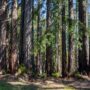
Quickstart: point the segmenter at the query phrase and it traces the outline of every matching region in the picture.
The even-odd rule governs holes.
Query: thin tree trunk
[[[62,7],[62,77],[66,77],[67,75],[67,61],[66,48],[66,26],[65,13],[65,4],[63,0],[62,2],[63,6]]]
[[[68,58],[68,73],[69,75],[73,74],[75,70],[73,69],[75,69],[75,65],[74,52],[74,34],[73,27],[74,13],[73,4],[73,0],[69,0],[69,45]]]
[[[47,76],[51,76],[52,72],[52,67],[51,69],[52,63],[52,48],[50,44],[50,46],[46,45],[46,68]],[[50,8],[51,0],[47,0],[47,11],[46,22],[46,26],[47,34],[50,29],[51,20],[50,16],[51,18],[51,13]],[[49,38],[49,37],[48,36],[48,38]]]
[[[32,2],[32,52],[33,50],[32,55],[32,59],[31,57],[32,65],[32,73],[35,73],[35,64],[34,51],[34,21],[33,23],[34,17],[34,0]]]
[[[25,0],[22,0],[21,5],[21,23],[20,36],[20,44],[19,57],[19,64],[24,64],[24,27],[25,27],[24,23],[25,11]]]
[[[41,0],[38,0],[38,13],[37,26],[37,40],[40,44],[40,42],[41,32],[42,34],[41,30],[40,17],[41,5]],[[37,66],[36,69],[37,67],[37,72],[38,74],[42,74],[42,57],[40,49],[39,49],[38,53],[36,57],[37,57]]]

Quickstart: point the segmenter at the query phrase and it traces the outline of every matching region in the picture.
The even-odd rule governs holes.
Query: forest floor
[[[78,77],[80,78],[71,78],[67,79],[55,78],[38,79],[30,79],[29,81],[24,79],[21,77],[18,78],[18,79],[11,75],[1,75],[0,78],[0,90],[90,90],[90,78],[89,78],[86,76],[82,76],[82,78]]]

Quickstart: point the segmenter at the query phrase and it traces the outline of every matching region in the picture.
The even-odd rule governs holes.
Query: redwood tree
[[[4,66],[6,61],[6,34],[7,24],[6,19],[7,21],[7,16],[6,12],[7,8],[7,0],[0,0],[0,72],[1,70]]]
[[[62,1],[62,77],[66,77],[67,75],[67,60],[66,47],[66,26],[65,13],[65,1]]]
[[[22,40],[23,44],[23,48],[22,46],[23,53],[23,57],[24,63],[28,69],[31,69],[31,65],[32,53],[32,0],[25,0],[24,2],[25,4],[24,9],[25,7],[25,11],[22,13],[24,14],[23,17],[23,23],[22,24],[24,25],[23,29],[24,27],[23,32],[23,34],[22,32],[23,36],[23,42]]]
[[[25,11],[25,0],[21,0],[21,22],[20,35],[20,43],[19,56],[19,64],[23,64],[24,62],[24,25],[25,27],[24,23]]]
[[[40,21],[41,21],[40,15],[41,11],[41,2],[43,1],[39,0],[38,0],[38,4],[37,13],[38,11],[37,20],[37,40],[40,44],[40,38],[42,33],[41,29],[41,25]],[[37,65],[36,67],[37,71],[36,69],[37,73],[38,74],[42,74],[42,59],[41,50],[39,48],[37,56],[36,55],[37,58],[36,60],[37,64],[36,62]]]
[[[48,76],[51,76],[52,72],[52,46],[50,45],[46,45],[46,71]],[[46,32],[48,33],[50,29],[51,21],[51,12],[50,8],[51,4],[51,0],[47,0],[47,5],[46,3],[47,8],[46,19],[46,29],[47,31]],[[50,37],[48,35],[47,39],[49,40]]]
[[[68,4],[69,8],[69,20],[68,18],[69,22],[69,32],[68,30],[69,34],[69,46],[68,51],[69,49],[68,54],[68,71],[69,75],[72,74],[73,74],[75,67],[74,68],[75,63],[74,59],[75,61],[74,56],[74,27],[73,29],[74,25],[73,27],[74,19],[74,13],[73,0],[68,0],[69,6]]]
[[[86,27],[86,0],[78,0],[79,10],[78,8],[79,12],[79,33],[81,38],[79,40],[81,44],[81,49],[79,49],[79,71],[83,73],[83,72],[87,72],[88,67],[89,63],[89,44],[88,35]]]
[[[18,55],[17,40],[17,20],[18,16],[17,11],[17,0],[13,0],[12,4],[12,8],[11,21],[11,32],[10,39],[11,37],[10,42],[10,52],[9,65],[10,73],[13,73],[11,74],[15,73],[16,68],[17,64],[17,60],[18,58],[17,59]]]

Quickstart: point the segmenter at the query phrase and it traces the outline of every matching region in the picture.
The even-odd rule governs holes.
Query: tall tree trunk
[[[62,77],[66,77],[67,75],[67,61],[66,48],[66,26],[65,13],[65,4],[63,0],[62,2],[63,6],[62,7]]]
[[[56,14],[54,15],[58,14],[58,17],[60,21],[58,23],[57,18],[54,22],[56,23],[54,23],[55,27],[53,28],[56,28],[55,40],[55,44],[56,50],[55,49],[56,55],[54,53],[55,57],[55,61],[53,62],[55,62],[54,66],[55,70],[54,71],[59,73],[60,77],[62,74],[61,75],[62,69],[62,65],[61,67],[62,63],[61,61],[62,53],[62,42],[61,38],[62,40],[61,36],[62,38],[61,33],[62,28],[61,30],[62,26],[61,22],[62,24],[61,20],[62,22],[61,18],[62,20],[62,15],[60,15],[61,9],[61,2],[60,0],[58,4],[58,0],[55,4],[59,5],[58,6],[57,10],[58,8],[58,11],[54,13]],[[55,15],[55,17],[56,17],[56,16]],[[54,48],[53,47],[53,49],[54,49]]]
[[[12,16],[11,25],[11,35],[10,39],[11,37],[10,44],[10,52],[9,65],[10,73],[14,74],[16,69],[17,63],[18,52],[17,45],[17,20],[18,16],[17,11],[17,0],[13,0],[12,5],[12,14],[11,18]]]
[[[75,49],[75,56],[76,68],[75,68],[77,72],[78,70],[79,64],[78,59],[78,55],[79,51],[78,53],[78,47],[79,47],[77,43],[79,43],[79,38],[77,38],[77,36],[79,36],[78,28],[79,30],[78,26],[79,28],[78,24],[79,26],[78,13],[78,0],[76,0],[76,25],[77,23],[75,30],[76,28],[76,33],[75,38],[76,38]]]
[[[88,68],[89,62],[89,44],[88,35],[86,27],[86,0],[78,0],[79,8],[79,23],[80,21],[79,29],[79,33],[81,36],[80,35],[81,38],[79,40],[82,45],[81,44],[81,49],[79,49],[79,71],[82,72],[86,72]]]
[[[32,65],[31,67],[32,52],[32,0],[25,0],[25,6],[24,19],[24,27],[23,40],[24,43],[23,44],[24,60],[24,64],[25,63],[28,69],[31,69]]]
[[[90,35],[89,38],[89,68],[88,66],[89,70],[88,68],[89,72],[89,77],[90,75]]]
[[[41,5],[41,0],[38,0],[38,13],[37,26],[37,40],[40,44],[40,42],[41,32],[42,34],[41,30],[40,17]],[[36,59],[37,63],[37,68],[36,66],[37,70],[36,70],[38,74],[42,74],[42,57],[40,49],[39,49],[38,53],[36,57],[37,57],[37,61]]]
[[[31,57],[32,65],[32,73],[36,74],[35,73],[35,63],[34,50],[34,0],[32,0],[32,52],[33,50],[32,55],[32,59]]]
[[[51,46],[46,45],[46,68],[47,76],[51,76],[52,72],[52,67],[51,69],[52,65],[52,46],[50,45]],[[51,15],[50,6],[51,6],[50,3],[51,5],[51,0],[47,0],[47,11],[46,22],[46,26],[47,34],[49,32],[51,23],[51,17],[50,19]],[[49,40],[49,37],[48,38]]]
[[[6,10],[7,14],[7,20],[6,18],[7,23],[7,27],[6,38],[7,39],[6,42],[7,43],[6,46],[7,44],[6,49],[6,71],[9,71],[9,47],[10,35],[10,25],[11,27],[10,22],[11,22],[10,17],[10,10],[11,12],[9,1],[7,1],[7,12]]]
[[[61,41],[60,32],[60,31],[57,31],[56,34],[56,58],[55,62],[56,60],[55,64],[56,63],[55,67],[55,71],[58,72],[60,72],[60,76],[61,74],[61,60],[60,53],[61,55],[60,50],[61,52],[60,47]],[[60,28],[58,29],[60,30]]]
[[[19,64],[24,64],[24,27],[25,27],[24,23],[25,11],[25,0],[22,0],[21,3],[21,23],[20,36],[20,44],[19,57]]]
[[[5,62],[6,59],[6,26],[7,28],[6,20],[7,16],[6,11],[7,4],[7,0],[0,0],[0,72],[1,70],[5,65],[6,60]]]
[[[73,74],[75,70],[73,69],[75,69],[75,65],[74,52],[74,35],[73,26],[74,14],[73,1],[74,0],[70,0],[68,1],[69,3],[68,7],[69,5],[69,45],[68,58],[68,73],[69,75]]]

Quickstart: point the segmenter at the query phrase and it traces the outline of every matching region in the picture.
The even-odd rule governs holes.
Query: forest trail
[[[11,78],[14,76],[10,76],[7,78],[2,78],[0,82],[0,87],[5,86],[5,87],[9,87],[12,88],[10,87],[15,88],[13,87],[17,88],[21,88],[19,89],[14,89],[17,90],[44,90],[42,89],[49,90],[53,90],[51,89],[56,90],[69,90],[67,89],[72,90],[78,90],[76,89],[81,90],[88,90],[86,89],[90,90],[90,78],[86,78],[88,77],[84,76],[83,75],[84,79],[64,79],[64,80],[60,78],[56,79],[56,78],[40,79],[33,79],[29,81],[23,80],[25,79],[19,78],[17,81],[15,78]],[[26,88],[27,89],[22,89],[22,88]],[[3,90],[5,90],[4,88]]]

